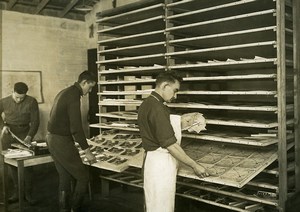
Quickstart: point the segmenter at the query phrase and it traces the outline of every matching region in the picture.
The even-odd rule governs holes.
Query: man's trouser
[[[71,193],[71,187],[72,181],[75,181],[75,187],[73,192],[73,202],[71,203],[73,208],[79,207],[83,200],[84,196],[86,192],[89,179],[89,175],[88,170],[84,164],[83,164],[78,151],[74,144],[73,138],[70,136],[62,136],[48,133],[46,137],[47,144],[52,157],[59,175],[59,192],[63,192]]]

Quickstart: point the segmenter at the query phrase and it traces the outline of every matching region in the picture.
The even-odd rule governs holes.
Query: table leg
[[[109,190],[109,181],[105,179],[101,179],[101,190],[102,196],[105,196],[103,197],[108,196],[109,196],[110,191]]]
[[[4,157],[1,153],[0,158],[0,163],[1,169],[2,181],[3,191],[2,189],[3,194],[3,198],[4,210],[6,212],[7,210],[7,186],[6,188],[7,182],[7,174],[8,170],[7,166],[4,162]]]
[[[89,181],[88,186],[89,199],[91,202],[92,198],[92,195],[91,182],[90,183]]]
[[[18,177],[18,188],[19,204],[19,211],[22,212],[23,212],[24,196],[24,161],[22,160],[17,160]]]

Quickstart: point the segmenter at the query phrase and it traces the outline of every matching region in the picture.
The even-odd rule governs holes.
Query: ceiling
[[[84,20],[85,15],[92,9],[94,5],[101,0],[0,0],[0,9],[3,10],[16,11],[24,13],[39,15],[50,16],[55,17],[72,19],[77,20]]]

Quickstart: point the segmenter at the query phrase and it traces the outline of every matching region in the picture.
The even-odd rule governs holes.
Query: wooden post
[[[104,80],[105,78],[105,74],[103,77],[100,72],[105,70],[105,65],[104,65],[97,63],[98,77],[98,82]],[[97,49],[97,62],[105,60],[105,56],[101,55],[98,53],[99,51],[103,51],[105,48],[104,46],[100,45],[98,45]],[[99,112],[99,113],[103,112],[104,113],[106,112],[106,108],[99,105],[98,104]],[[102,124],[100,123],[105,122],[105,120],[104,118],[99,116],[99,124]],[[101,41],[104,36],[99,33],[98,34],[98,41]],[[104,28],[105,27],[100,24],[98,24],[98,31],[104,29]],[[98,92],[101,92],[102,90],[101,84],[98,83]],[[102,99],[103,101],[103,97],[98,95],[98,101],[99,103]],[[102,131],[102,128],[99,128],[99,132],[101,135]],[[101,17],[96,17],[99,19],[101,19]]]
[[[165,0],[165,25],[165,29],[167,29],[173,26],[173,24],[166,18],[174,13],[170,10],[166,7],[166,5],[172,2],[172,0]],[[174,47],[170,45],[169,41],[174,39],[174,35],[170,35],[172,34],[168,31],[165,31],[166,39],[166,53],[169,53],[174,52]],[[175,60],[170,58],[172,57],[170,56],[166,56],[166,69],[169,70],[169,66],[171,66],[175,64]]]
[[[279,174],[279,211],[285,211],[285,202],[287,198],[287,151],[286,128],[286,63],[285,40],[285,0],[276,0],[276,21],[277,29],[276,33],[277,41],[277,87],[278,95],[277,99],[278,113],[278,152]]]
[[[294,0],[293,3],[293,31],[294,63],[294,92],[295,90],[294,97],[294,117],[295,123],[294,127],[295,139],[295,179],[296,191],[300,191],[300,136],[300,112],[299,114],[300,106],[300,85],[299,87],[300,79],[300,19],[299,21],[300,15],[300,4],[299,0]]]

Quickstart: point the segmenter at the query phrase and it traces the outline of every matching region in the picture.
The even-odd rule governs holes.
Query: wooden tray
[[[277,159],[277,152],[275,147],[269,148],[254,148],[238,146],[227,145],[215,143],[197,143],[195,142],[186,146],[185,150],[188,155],[206,168],[211,175],[210,177],[202,178],[203,181],[238,187],[242,187],[273,162]],[[192,169],[182,164],[181,164],[177,175],[194,179],[200,179],[194,173]]]

